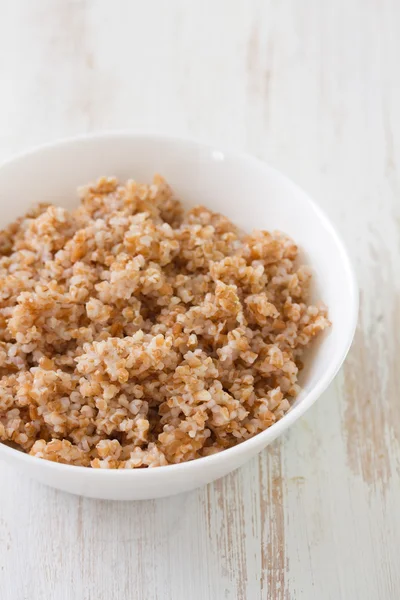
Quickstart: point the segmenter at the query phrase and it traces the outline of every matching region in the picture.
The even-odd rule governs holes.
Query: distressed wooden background
[[[400,3],[396,0],[125,0],[0,0],[0,159],[38,143],[93,130],[118,129],[170,133],[245,150],[270,161],[308,190],[338,226],[354,259],[361,289],[361,314],[355,343],[344,369],[324,397],[281,440],[236,473],[206,488],[176,498],[130,504],[95,501],[66,495],[27,480],[0,461],[0,595],[3,600],[119,600],[298,600],[397,600],[400,596],[400,448],[400,309],[399,298],[400,270]]]

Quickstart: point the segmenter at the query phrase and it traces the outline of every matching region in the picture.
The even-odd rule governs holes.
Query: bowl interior
[[[333,327],[321,339],[312,351],[313,360],[309,361],[302,375],[302,392],[294,404],[298,406],[315,386],[325,387],[320,377],[330,380],[339,366],[350,343],[354,327],[356,301],[354,283],[346,254],[332,227],[317,207],[309,200],[308,196],[277,171],[254,159],[185,141],[148,136],[115,134],[61,142],[24,155],[0,167],[0,228],[25,212],[31,205],[38,202],[51,202],[68,208],[78,204],[76,188],[103,175],[115,175],[122,180],[132,178],[142,182],[150,181],[156,171],[164,176],[187,206],[201,203],[225,214],[243,229],[279,229],[290,235],[300,247],[304,261],[314,270],[314,284],[313,295],[327,304]]]

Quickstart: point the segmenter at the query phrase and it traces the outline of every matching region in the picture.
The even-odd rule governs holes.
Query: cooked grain
[[[61,207],[42,205],[7,228],[0,237],[0,439],[38,457],[54,461],[98,468],[124,468],[153,467],[195,459],[226,449],[265,430],[284,415],[299,390],[297,378],[304,349],[329,323],[324,307],[307,304],[311,271],[297,264],[297,246],[285,234],[257,231],[245,236],[227,218],[199,205],[185,214],[166,182],[156,175],[153,185],[140,185],[131,180],[121,186],[115,178],[103,178],[82,190],[80,207],[71,213]]]

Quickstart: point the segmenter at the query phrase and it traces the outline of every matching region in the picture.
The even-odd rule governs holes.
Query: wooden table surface
[[[137,503],[113,503],[70,496],[28,481],[0,460],[0,596],[2,600],[143,600],[293,600],[394,600],[400,598],[400,367],[400,199],[400,3],[395,0],[164,0],[0,0],[0,160],[39,143],[94,130],[125,129],[176,134],[247,151],[272,163],[309,191],[337,225],[353,258],[361,289],[361,311],[356,340],[344,368],[326,394],[285,436],[237,472],[205,488],[173,498]]]

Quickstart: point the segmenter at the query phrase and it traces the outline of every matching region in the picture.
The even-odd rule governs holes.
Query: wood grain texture
[[[399,409],[400,387],[400,278],[400,69],[400,4],[395,0],[338,0],[331,2],[316,0],[206,0],[190,3],[183,0],[35,0],[0,0],[0,159],[38,143],[93,130],[125,128],[187,136],[244,150],[270,161],[306,188],[339,227],[353,257],[361,290],[361,311],[356,340],[344,369],[324,397],[283,438],[243,468],[208,487],[174,498],[132,504],[101,502],[66,495],[23,479],[6,464],[0,461],[0,596],[2,600],[82,599],[199,600],[395,600],[399,599],[400,487]]]

